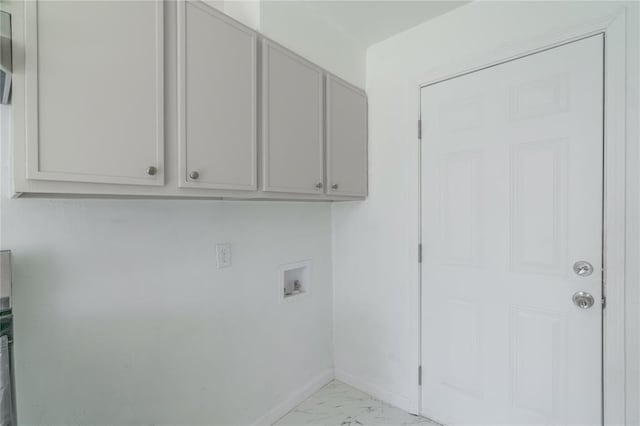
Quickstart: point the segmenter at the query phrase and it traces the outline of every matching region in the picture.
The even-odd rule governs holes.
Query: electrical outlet
[[[217,267],[218,269],[222,268],[231,267],[231,245],[227,243],[224,244],[220,244],[216,245],[216,249]]]

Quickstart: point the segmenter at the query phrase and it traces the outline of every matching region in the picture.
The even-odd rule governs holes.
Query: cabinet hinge
[[[418,122],[418,139],[421,140],[422,138],[422,130],[421,119],[419,119]]]
[[[422,243],[418,244],[418,262],[421,263],[422,263]]]
[[[421,386],[422,384],[422,365],[418,366],[418,385]]]

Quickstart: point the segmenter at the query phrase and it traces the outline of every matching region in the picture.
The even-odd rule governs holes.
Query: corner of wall
[[[334,379],[334,371],[331,367],[318,375],[305,385],[291,393],[279,404],[271,409],[263,416],[254,422],[251,426],[270,426],[286,415],[298,405],[307,399]]]
[[[382,401],[384,401],[409,413],[418,414],[418,409],[412,402],[411,398],[395,393],[389,391],[367,380],[339,369],[335,369],[335,379],[345,383],[369,394]]]

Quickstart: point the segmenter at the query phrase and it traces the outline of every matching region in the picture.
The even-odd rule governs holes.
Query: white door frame
[[[420,94],[422,87],[463,75],[600,33],[604,34],[605,53],[604,96],[604,210],[603,223],[604,228],[603,245],[603,295],[606,299],[606,307],[603,311],[603,426],[626,425],[625,388],[625,267],[626,243],[626,78],[626,9],[622,8],[617,13],[600,20],[577,27],[568,28],[559,33],[534,40],[460,63],[451,64],[423,76],[413,83],[413,90],[418,86],[418,113],[420,109]],[[421,306],[419,306],[418,323],[418,353],[421,361]],[[420,270],[417,296],[420,304],[422,296],[422,275]],[[422,412],[421,386],[417,386],[419,411]],[[419,230],[417,243],[421,243],[421,228]],[[422,197],[420,184],[418,197]],[[420,227],[423,220],[420,211]]]

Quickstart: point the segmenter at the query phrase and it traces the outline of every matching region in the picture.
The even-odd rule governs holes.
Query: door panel
[[[601,424],[601,330],[603,154],[603,40],[601,34],[423,88],[421,93],[422,137],[422,232],[423,254],[422,279],[422,363],[423,367],[422,414],[448,425]],[[596,302],[589,310],[575,306],[571,297],[580,290],[592,294]],[[578,276],[573,270],[574,261],[590,261],[595,271],[591,276]]]
[[[323,71],[316,66],[270,41],[263,40],[263,175],[264,191],[322,194],[324,185],[323,172]]]
[[[511,268],[515,271],[560,274],[567,262],[567,226],[568,199],[566,175],[569,166],[567,156],[568,152],[568,139],[557,139],[521,143],[510,148],[510,198],[511,202],[509,219],[510,229]]]
[[[27,75],[28,108],[27,113],[27,178],[35,179],[121,184],[164,185],[164,114],[163,3],[143,1],[114,2],[106,1],[32,1],[25,5],[27,30],[32,37],[27,37],[27,69],[36,71]]]
[[[328,159],[327,168],[327,192],[332,194],[352,196],[367,196],[367,165],[368,161],[367,146],[367,98],[364,92],[349,85],[332,76],[328,76],[326,93],[327,107],[326,114],[327,120],[327,155]]]
[[[257,34],[232,20],[200,1],[182,1],[178,4],[179,16],[179,43],[180,89],[179,94],[180,116],[180,186],[217,189],[242,190],[257,190],[257,95]]]

